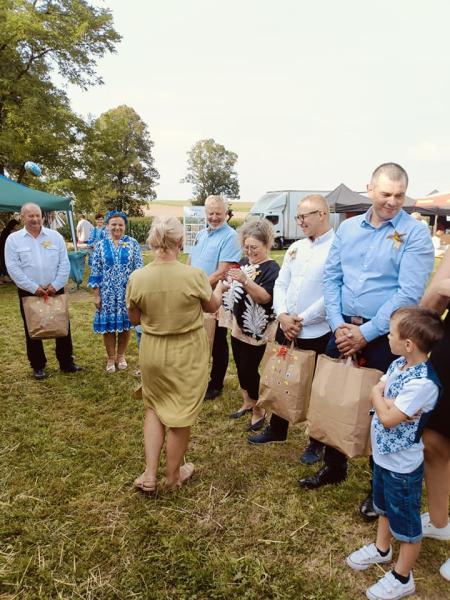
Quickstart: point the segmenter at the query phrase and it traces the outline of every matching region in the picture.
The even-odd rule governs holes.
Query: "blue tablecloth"
[[[82,283],[84,274],[85,266],[85,258],[89,253],[85,250],[78,250],[80,251],[69,252],[68,255],[70,263],[70,278],[78,285]]]

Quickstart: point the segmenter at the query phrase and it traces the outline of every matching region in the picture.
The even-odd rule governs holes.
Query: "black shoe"
[[[74,373],[82,370],[84,369],[80,366],[74,363],[73,363],[67,367],[59,369],[63,372],[66,373]]]
[[[249,436],[247,441],[251,444],[257,444],[276,443],[282,443],[286,441],[286,438],[282,439],[275,436],[271,429],[269,424],[262,433],[256,436]]]
[[[247,427],[247,432],[255,432],[261,430],[264,425],[265,419],[265,414],[264,417],[263,417],[254,423],[252,425],[251,421],[250,423]]]
[[[208,387],[204,397],[205,400],[211,400],[221,395],[222,391],[223,388],[218,388]]]
[[[246,408],[248,409],[242,409],[238,411],[234,412],[229,415],[229,418],[233,419],[237,419],[242,417],[246,414],[250,412],[254,409],[250,408]]]
[[[315,442],[310,442],[306,449],[301,455],[299,460],[301,464],[308,465],[312,465],[322,460],[324,452],[324,446]]]
[[[359,512],[362,517],[367,521],[373,521],[378,518],[378,514],[374,511],[373,500],[372,495],[369,494],[359,506]]]
[[[333,469],[327,466],[324,466],[315,474],[299,480],[298,482],[300,486],[306,489],[316,489],[328,484],[336,484],[345,480],[347,476],[347,469],[335,468]]]
[[[47,376],[44,370],[45,369],[33,369],[33,374],[34,378],[38,380],[42,380],[46,378]]]

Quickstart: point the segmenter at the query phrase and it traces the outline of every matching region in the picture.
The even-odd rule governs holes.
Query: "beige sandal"
[[[113,359],[109,359],[107,360],[106,371],[108,373],[114,373],[116,370],[115,364],[115,360]]]
[[[195,468],[193,463],[189,462],[184,464],[180,467],[180,477],[179,481],[175,484],[171,486],[167,486],[169,490],[174,491],[180,488],[189,481],[195,472]]]
[[[144,471],[139,477],[134,480],[134,486],[141,491],[148,494],[152,494],[156,493],[157,489],[157,482],[156,478],[146,478]]]
[[[126,370],[128,366],[127,361],[126,363],[125,356],[123,355],[118,355],[117,358],[117,364],[118,370]]]

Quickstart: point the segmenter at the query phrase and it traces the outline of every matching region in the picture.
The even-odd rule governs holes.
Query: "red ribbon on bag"
[[[286,346],[280,346],[279,350],[278,351],[277,356],[285,357],[287,353],[288,349]]]

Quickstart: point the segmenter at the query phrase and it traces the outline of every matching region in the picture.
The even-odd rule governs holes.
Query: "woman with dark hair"
[[[219,322],[226,324],[231,330],[231,344],[242,395],[242,404],[239,410],[231,414],[230,418],[239,418],[251,412],[251,419],[247,431],[257,431],[263,427],[265,418],[265,411],[257,406],[260,377],[258,371],[268,340],[274,337],[276,326],[272,304],[273,290],[280,268],[276,261],[270,258],[269,254],[273,241],[273,229],[271,223],[265,219],[248,222],[238,229],[238,234],[245,256],[240,262],[240,267],[228,270],[229,288],[223,295],[223,303],[219,315]]]
[[[108,230],[108,236],[97,242],[92,258],[91,272],[88,282],[88,286],[94,289],[94,301],[97,309],[95,314],[93,326],[94,332],[102,334],[108,358],[106,368],[107,373],[113,373],[116,369],[125,370],[128,366],[125,357],[125,353],[129,340],[132,325],[128,318],[128,314],[125,302],[125,295],[127,283],[132,272],[143,266],[143,262],[139,244],[134,238],[124,235],[128,216],[123,212],[114,210],[107,213],[105,219]]]
[[[6,225],[0,234],[0,277],[8,276],[8,274],[5,262],[5,247],[6,241],[9,235],[14,232],[19,224],[19,220],[11,219]]]
[[[447,312],[444,322],[444,336],[431,353],[431,361],[443,386],[443,392],[427,423],[423,435],[425,464],[425,478],[429,512],[422,514],[422,527],[424,536],[440,540],[450,540],[450,525],[448,515],[450,491],[450,364],[449,360],[450,338],[450,312]],[[422,306],[436,310],[441,314],[450,308],[450,251],[447,251],[421,302]],[[450,581],[450,558],[440,567],[440,572],[443,577]]]

